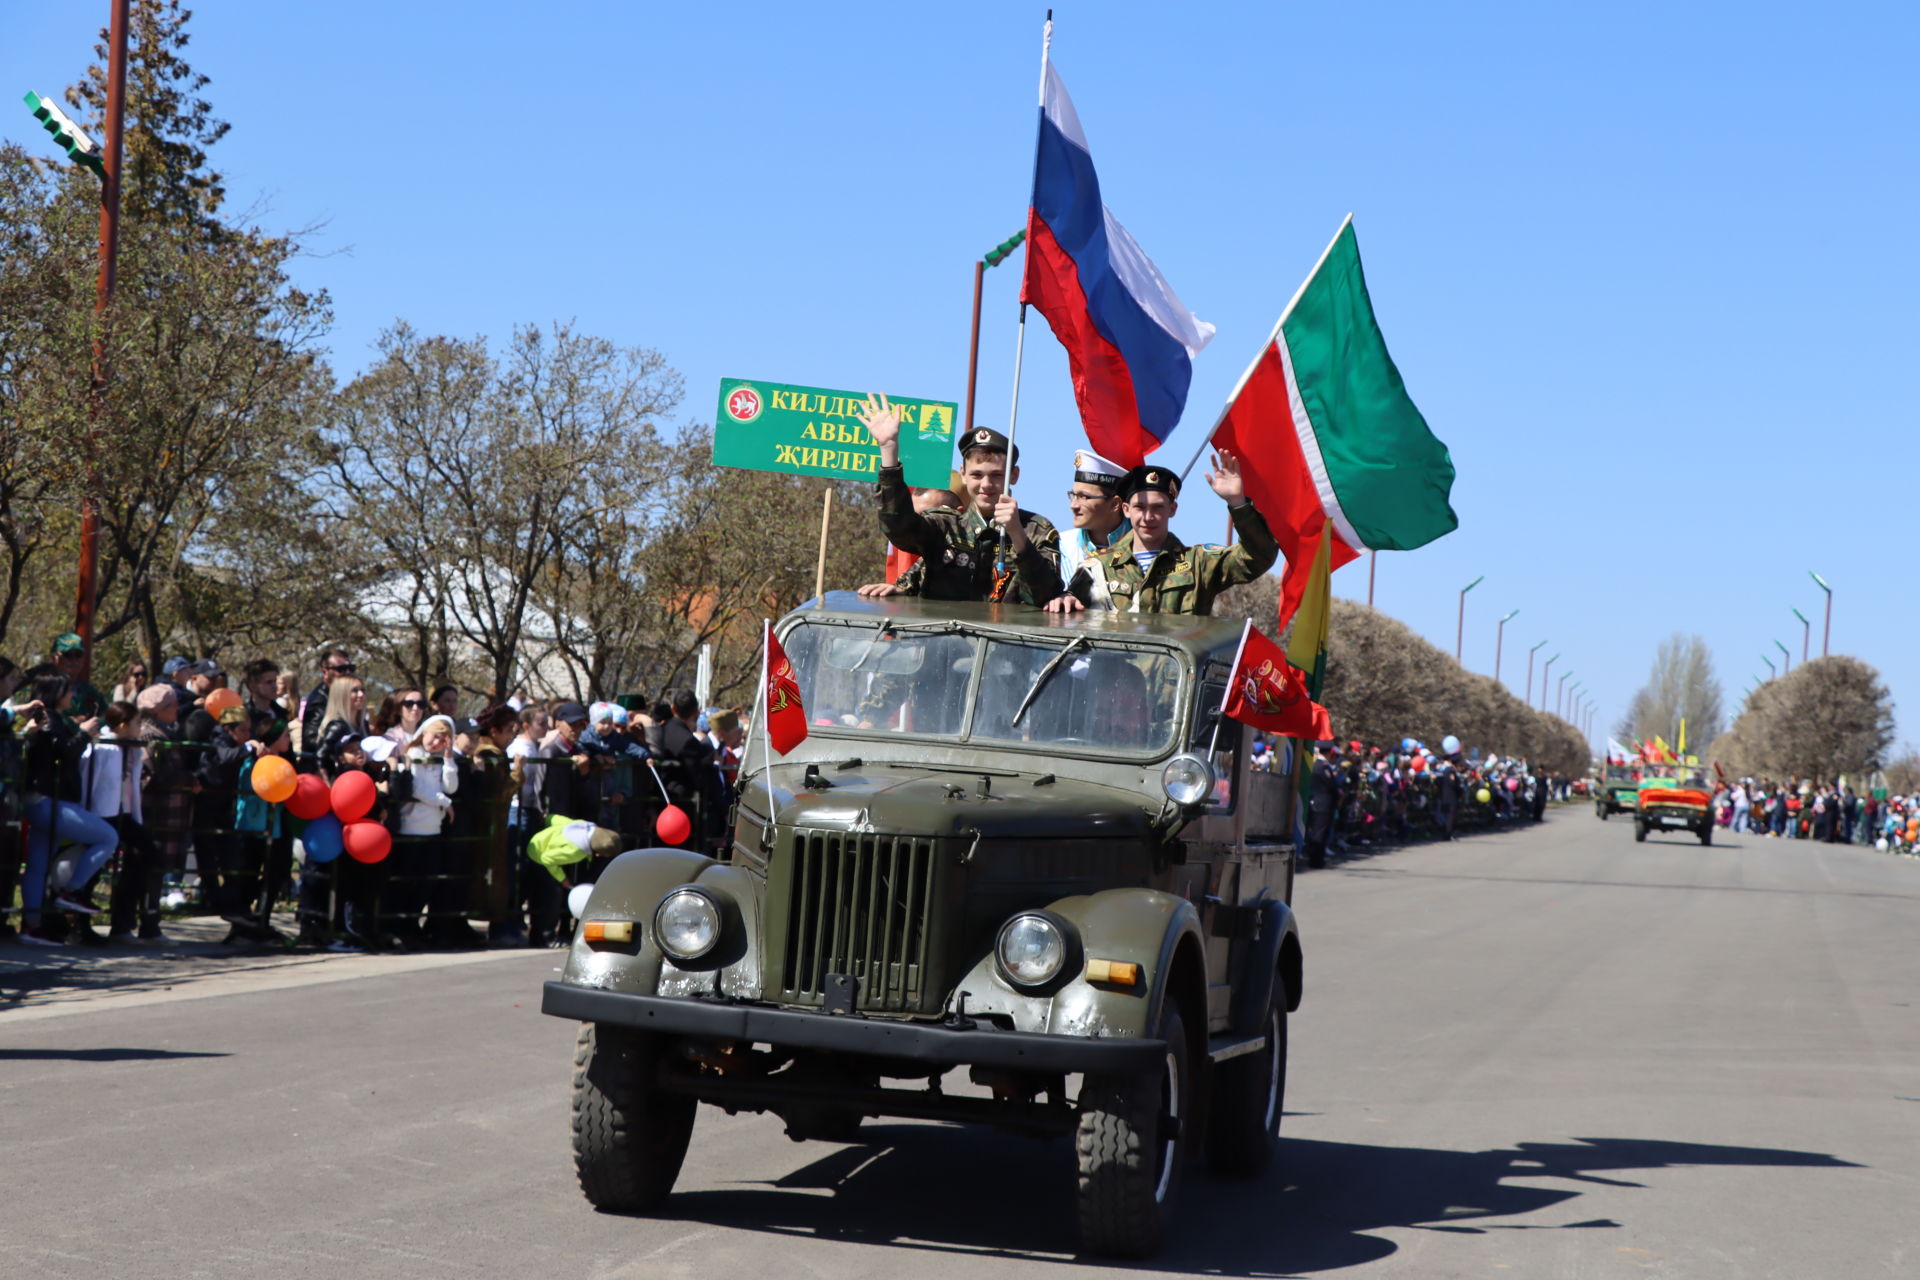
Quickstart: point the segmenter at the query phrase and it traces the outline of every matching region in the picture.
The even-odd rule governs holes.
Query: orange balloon
[[[217,689],[207,695],[204,704],[206,711],[216,719],[228,708],[242,705],[243,700],[236,691],[229,689]]]
[[[294,794],[298,782],[296,772],[291,763],[281,756],[267,755],[256,760],[250,775],[253,788],[258,796],[269,803],[283,803]]]

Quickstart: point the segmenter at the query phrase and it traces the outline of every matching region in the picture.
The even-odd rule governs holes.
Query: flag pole
[[[770,836],[777,824],[777,809],[771,774],[773,759],[771,735],[769,687],[771,621],[763,618],[762,672],[759,695],[761,720],[763,732],[763,773],[768,799],[767,823],[764,829]]]
[[[1290,299],[1270,333],[1231,390],[1220,413],[1181,474],[1183,487],[1187,477],[1228,415],[1234,403],[1258,367],[1266,352],[1280,336],[1285,323],[1311,283],[1352,221],[1353,215],[1349,212],[1312,268]]]
[[[1013,486],[1014,454],[1021,384],[1025,329],[1028,306],[1026,301],[1023,281],[1017,331],[1012,397],[1007,435],[1008,496],[1012,495]],[[1040,144],[1044,123],[1045,95],[1052,29],[1052,12],[1049,7],[1043,29],[1042,58],[1038,97],[1040,115],[1036,123],[1033,174],[1030,192],[1027,232],[1031,231],[1033,201],[1037,185]],[[998,572],[1004,573],[1010,539],[1003,526],[1000,535]]]
[[[1208,753],[1208,763],[1211,765],[1217,748],[1217,742],[1226,714],[1226,707],[1231,698],[1233,690],[1233,681],[1239,672],[1241,660],[1252,628],[1251,618],[1245,620],[1242,634],[1229,670],[1228,683],[1224,689],[1221,703],[1216,715]]]

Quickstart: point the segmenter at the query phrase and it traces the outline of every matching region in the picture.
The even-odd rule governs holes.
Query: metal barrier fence
[[[206,764],[216,742],[90,739],[91,752],[118,755],[116,776],[139,778],[141,822],[125,811],[115,822],[118,845],[94,882],[107,889],[107,914],[112,932],[156,930],[171,893],[192,891],[186,913],[220,915],[255,941],[289,941],[271,930],[271,917],[280,905],[292,904],[304,941],[352,935],[372,945],[479,942],[474,922],[518,926],[524,904],[539,910],[549,874],[525,858],[535,814],[512,818],[510,805],[524,790],[502,782],[509,762],[502,755],[490,766],[468,759],[466,794],[454,794],[453,824],[435,835],[393,835],[389,854],[378,863],[362,864],[343,854],[322,863],[306,851],[295,866],[295,846],[306,824],[269,805],[264,827],[238,823],[239,802],[251,790],[210,779]],[[59,892],[85,892],[86,885],[54,885],[63,845],[58,826],[59,801],[90,808],[92,784],[102,775],[90,758],[82,766],[82,786],[77,796],[54,795],[46,863],[36,868],[28,854],[34,834],[22,793],[10,786],[0,816],[0,922],[60,931],[68,913],[55,905]],[[657,774],[636,762],[600,760],[588,774],[591,792],[576,815],[620,831],[628,848],[653,842],[654,821],[668,801]],[[575,766],[571,758],[524,757],[518,762],[534,796],[544,791],[546,769]],[[698,840],[712,829],[704,795],[686,801]],[[291,755],[301,773],[319,773],[321,761],[314,752]],[[600,866],[592,859],[572,869],[575,882],[594,879]],[[26,893],[26,875],[38,875],[38,893]],[[398,815],[390,811],[384,819],[391,831]]]

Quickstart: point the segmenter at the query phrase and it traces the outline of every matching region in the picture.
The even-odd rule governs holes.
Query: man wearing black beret
[[[1129,471],[1120,485],[1132,531],[1085,560],[1062,595],[1045,606],[1051,612],[1069,612],[1087,608],[1107,608],[1125,611],[1209,615],[1214,598],[1229,587],[1252,581],[1271,569],[1280,550],[1265,520],[1246,497],[1238,459],[1224,450],[1214,455],[1214,467],[1206,477],[1211,488],[1227,502],[1238,540],[1232,547],[1215,544],[1188,547],[1170,532],[1170,522],[1176,511],[1180,482],[1176,473],[1158,464],[1144,464]]]
[[[943,507],[917,512],[904,478],[898,450],[899,415],[884,397],[869,397],[860,419],[880,448],[876,493],[880,522],[891,544],[922,557],[918,595],[935,600],[997,600],[1041,606],[1061,592],[1059,533],[1046,517],[1017,507],[1008,489],[1018,478],[1017,452],[1002,433],[976,426],[960,437],[961,476],[967,502],[964,513]]]

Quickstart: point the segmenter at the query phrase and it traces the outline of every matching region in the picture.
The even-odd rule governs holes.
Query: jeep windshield
[[[1016,633],[871,627],[802,622],[784,640],[810,726],[828,734],[914,734],[968,742],[1068,748],[1096,753],[1163,755],[1172,745],[1181,705],[1182,662],[1174,649],[1102,642],[1089,636],[1025,637]]]

